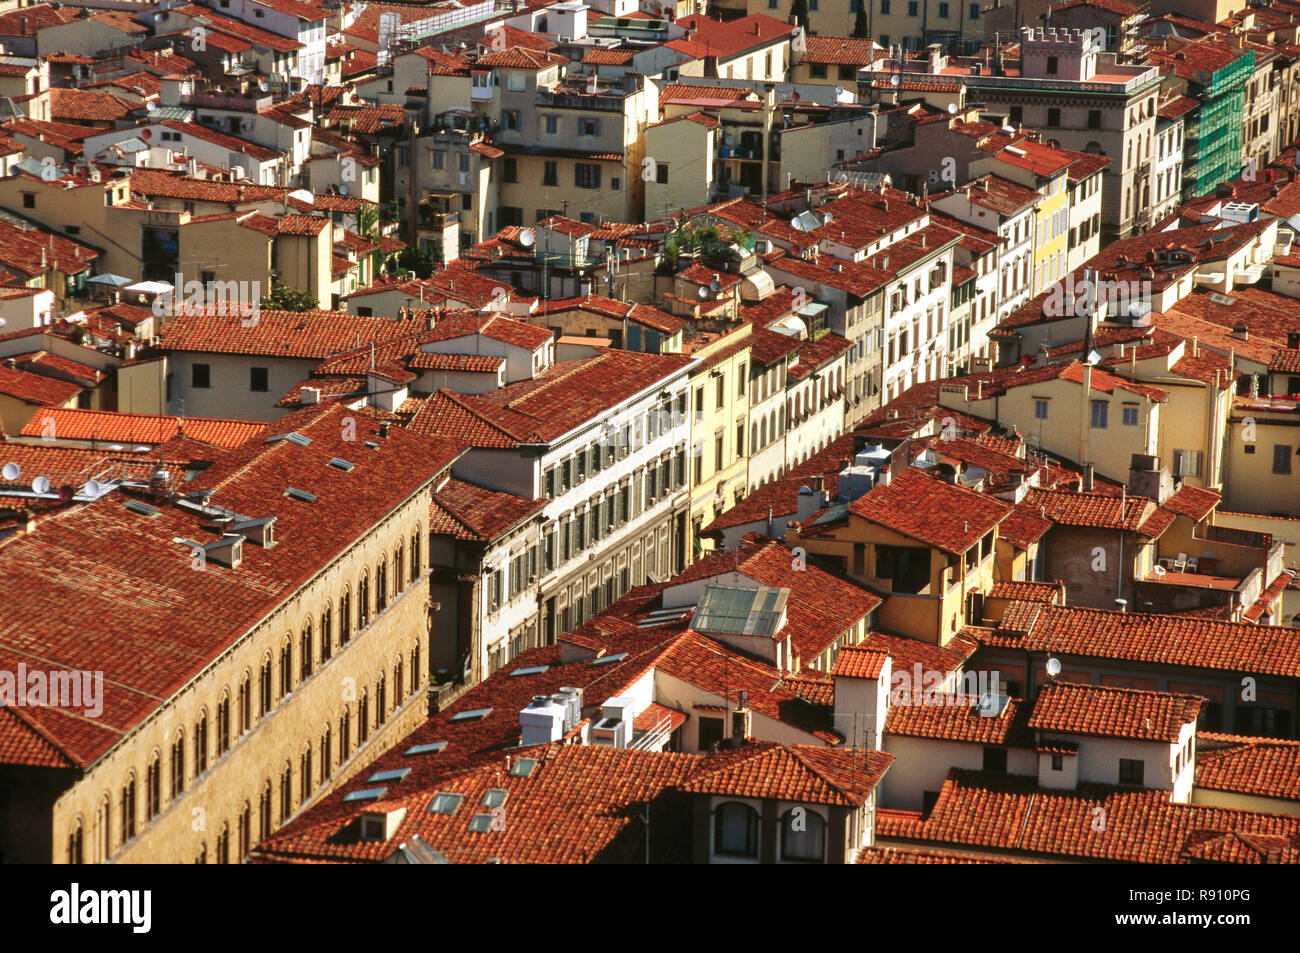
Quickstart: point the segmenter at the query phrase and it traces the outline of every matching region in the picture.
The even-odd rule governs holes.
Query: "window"
[[[781,855],[783,860],[790,860],[820,862],[824,860],[826,824],[821,815],[805,808],[797,824],[793,812],[787,812],[783,817],[781,823]]]
[[[969,8],[969,18],[972,22],[980,18],[980,3],[970,3]]]
[[[431,154],[431,162],[433,170],[442,170],[444,167],[444,160],[445,150],[434,150]]]
[[[1288,445],[1275,444],[1273,450],[1273,461],[1272,472],[1275,474],[1290,474],[1292,471],[1292,465],[1291,461],[1292,453],[1292,448]]]
[[[1047,56],[1046,71],[1049,75],[1055,75],[1058,71],[1058,58],[1055,56]]]
[[[722,433],[715,434],[715,470],[719,471],[723,469],[724,463],[724,447],[725,439]]]
[[[938,18],[943,19],[949,19],[949,3],[945,2],[940,2],[938,5]]]
[[[1088,112],[1087,127],[1090,129],[1101,129],[1101,110],[1089,110]]]
[[[192,387],[197,388],[210,388],[210,365],[205,363],[196,363],[192,365]]]
[[[1045,420],[1048,416],[1048,410],[1049,400],[1035,400],[1034,409],[1034,415],[1035,419]]]
[[[1055,128],[1059,127],[1061,123],[1061,110],[1058,108],[1049,108],[1047,112],[1047,122],[1048,126]]]
[[[1137,426],[1139,421],[1138,406],[1127,405],[1122,408],[1122,421],[1124,426]]]
[[[1202,451],[1174,450],[1173,470],[1174,476],[1184,476],[1199,477],[1201,473]]]
[[[757,856],[757,812],[750,806],[737,802],[727,802],[718,807],[715,816],[715,830],[714,847],[715,853],[753,857]]]
[[[699,748],[706,751],[722,740],[724,724],[722,718],[700,717],[699,722]]]
[[[246,674],[241,684],[239,692],[239,708],[240,720],[239,729],[241,734],[251,729],[251,677]]]
[[[470,164],[468,152],[462,152],[457,155],[458,161],[458,172],[467,173],[470,171]]]
[[[291,693],[292,689],[292,645],[290,640],[286,639],[282,646],[280,657],[280,693],[281,699]]]
[[[518,71],[511,71],[507,73],[507,90],[515,92],[524,91],[526,86],[525,77],[523,73]]]
[[[599,135],[600,123],[599,119],[585,118],[580,118],[579,123],[579,135],[583,137],[594,137]]]
[[[1051,771],[1063,771],[1063,755],[1057,754],[1051,754]]]
[[[543,185],[552,186],[558,185],[558,166],[556,161],[544,161]],[[539,217],[545,217],[540,214]]]
[[[195,774],[196,778],[206,771],[208,764],[208,724],[206,712],[199,717],[195,725],[194,734],[195,762]]]
[[[548,115],[543,117],[544,123],[544,130],[547,135],[558,135],[559,123],[559,117],[554,115]]]
[[[272,664],[269,658],[264,661],[261,670],[259,688],[260,716],[265,716],[272,708]]]
[[[1007,769],[1007,749],[994,747],[984,747],[983,752],[983,771],[1005,773]]]
[[[121,824],[123,835],[123,844],[131,840],[136,834],[136,782],[132,776],[123,787],[121,803]]]
[[[1119,784],[1142,785],[1144,780],[1144,761],[1120,758],[1119,763]]]
[[[223,696],[217,707],[216,720],[217,739],[216,737],[217,756],[223,755],[230,748],[230,699],[228,694]]]
[[[1019,106],[1011,106],[1009,109],[1009,121],[1015,124],[1020,124],[1023,120],[1023,107]]]
[[[1108,402],[1098,400],[1090,401],[1091,409],[1091,428],[1104,429],[1108,427]]]
[[[263,367],[250,367],[250,391],[255,392],[267,392],[269,388],[268,369]]]
[[[891,4],[890,0],[881,0],[880,5],[880,11],[882,15],[888,15],[891,11]]]
[[[502,124],[505,130],[510,131],[517,131],[519,128],[519,112],[515,110],[505,110],[502,114]]]
[[[919,3],[915,0],[909,0],[908,5],[908,17],[915,17],[918,15]]]
[[[518,182],[517,166],[517,160],[512,157],[506,157],[503,162],[503,181],[510,183],[514,183]]]
[[[574,169],[575,175],[575,187],[597,190],[600,186],[600,176],[601,170],[599,165],[584,163],[575,163]]]
[[[173,799],[179,796],[184,788],[184,772],[185,768],[184,753],[184,738],[183,731],[179,731],[174,740],[171,747],[171,795]]]

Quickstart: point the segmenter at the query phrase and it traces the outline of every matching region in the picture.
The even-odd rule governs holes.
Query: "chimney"
[[[1247,323],[1243,320],[1239,320],[1233,327],[1232,335],[1237,338],[1244,341],[1248,340],[1248,328]]]
[[[1094,488],[1095,466],[1091,463],[1084,463],[1082,466],[1082,492],[1092,492]]]
[[[379,436],[383,439],[388,439],[391,425],[391,421],[381,421],[379,427]]]
[[[300,392],[300,403],[305,406],[320,403],[322,392],[320,387],[303,387]]]

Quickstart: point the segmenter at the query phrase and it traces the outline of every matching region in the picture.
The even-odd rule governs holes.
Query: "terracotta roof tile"
[[[537,513],[546,506],[546,500],[530,499],[505,492],[491,490],[452,478],[437,490],[431,502],[431,532],[436,535],[448,534],[464,540],[490,541]]]
[[[861,807],[868,799],[894,759],[888,752],[858,749],[839,750],[805,745],[783,746],[760,742],[721,754],[682,786],[687,792],[750,798],[773,798],[779,800]]]
[[[877,486],[852,503],[849,510],[852,514],[947,552],[960,554],[965,552],[999,524],[1011,510],[1011,505],[1001,500],[928,476],[910,468],[893,477],[889,484]]]
[[[1177,742],[1183,727],[1194,722],[1205,699],[1193,695],[1117,688],[1066,681],[1052,681],[1042,687],[1034,701],[1029,727],[1042,731],[1147,741]]]
[[[1197,738],[1195,787],[1293,801],[1300,800],[1300,741],[1199,732]]]

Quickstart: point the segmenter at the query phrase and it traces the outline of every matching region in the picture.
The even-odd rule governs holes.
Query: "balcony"
[[[607,111],[620,113],[624,112],[624,98],[621,90],[617,92],[582,93],[565,90],[546,90],[538,89],[538,104],[542,106],[589,111]]]

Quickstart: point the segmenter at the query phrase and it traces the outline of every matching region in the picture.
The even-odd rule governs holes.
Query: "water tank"
[[[838,496],[841,500],[852,502],[870,490],[875,484],[875,468],[857,465],[846,468],[840,472],[838,480]]]
[[[526,745],[542,744],[562,739],[565,732],[566,716],[567,709],[565,705],[555,703],[550,696],[535,696],[530,705],[520,711],[521,744]]]

